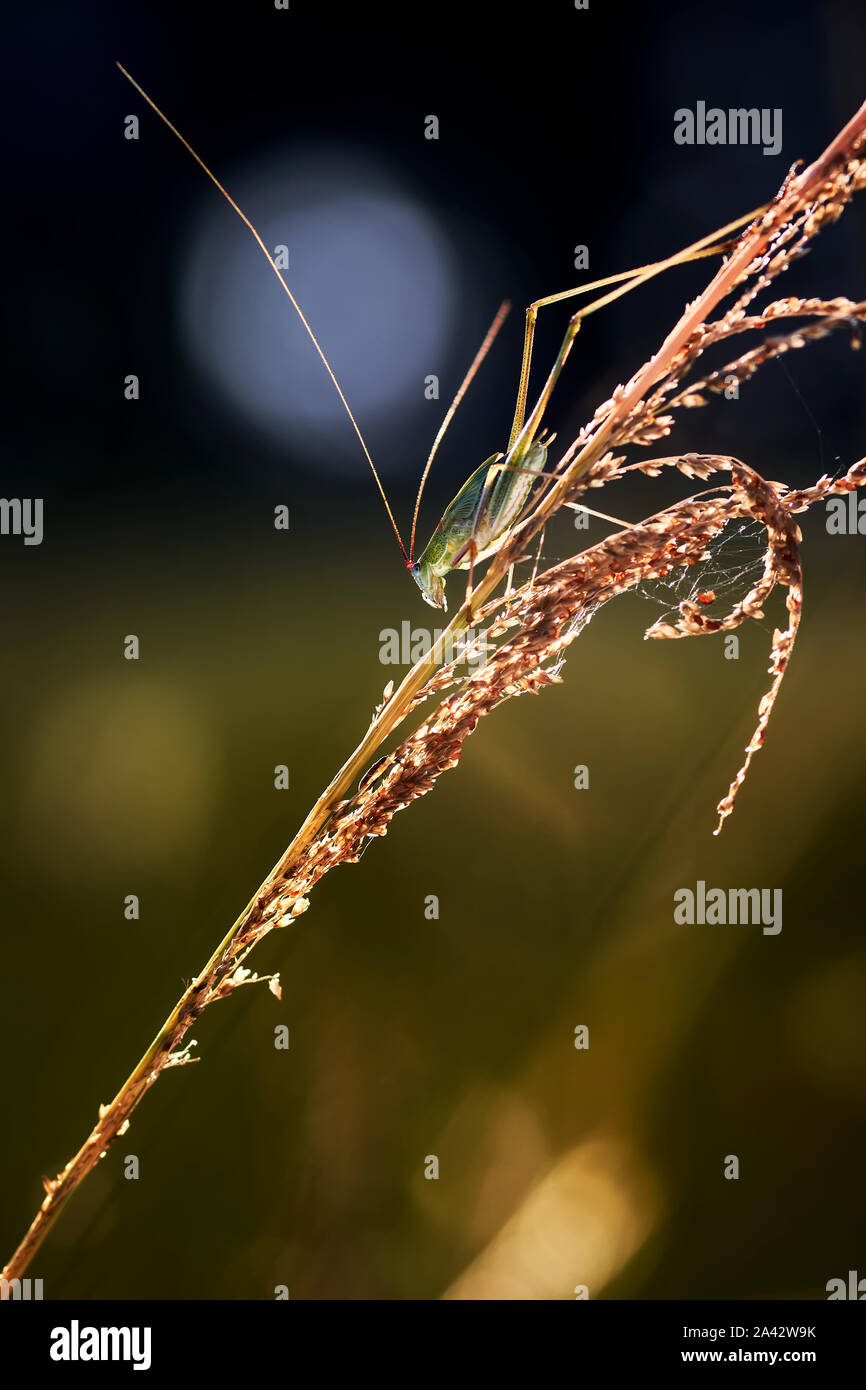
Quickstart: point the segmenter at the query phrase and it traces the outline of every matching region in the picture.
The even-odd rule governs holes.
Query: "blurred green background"
[[[742,631],[740,661],[724,660],[721,638],[643,644],[657,607],[630,597],[603,608],[570,652],[564,686],[512,703],[481,723],[460,765],[353,867],[325,878],[297,927],[269,938],[250,963],[282,972],[282,1005],[259,985],[210,1010],[194,1031],[202,1062],[164,1077],[136,1112],[131,1129],[78,1195],[34,1264],[50,1297],[270,1297],[277,1283],[298,1297],[529,1296],[569,1297],[574,1284],[623,1297],[821,1297],[826,1280],[857,1266],[863,1249],[862,830],[864,772],[863,543],[826,536],[819,516],[806,519],[807,616],[768,738],[721,839],[713,839],[714,806],[737,766],[764,688],[773,614]],[[379,629],[424,617],[397,566],[361,565],[358,534],[306,527],[258,548],[242,527],[233,564],[216,566],[205,535],[173,555],[141,533],[76,573],[74,590],[61,591],[39,552],[24,553],[31,589],[3,634],[18,656],[3,688],[2,725],[17,729],[3,767],[4,1017],[2,1243],[9,1250],[40,1199],[39,1175],[59,1169],[285,843],[362,729],[390,671],[378,664]],[[782,887],[785,925],[777,938],[750,926],[674,926],[673,892],[701,878],[711,885]],[[120,637],[140,633],[141,662],[121,661]],[[324,555],[330,542],[354,579],[350,591]],[[289,1053],[274,1051],[273,1027],[284,1021],[292,1030]],[[141,921],[124,921],[123,897],[140,894]],[[290,766],[290,791],[273,790],[273,766]],[[723,1180],[724,1156],[740,1155],[740,1181]],[[123,1180],[122,1158],[139,1155],[140,1181]],[[590,789],[573,790],[575,764],[589,764]],[[575,1025],[590,1026],[589,1051],[573,1049]],[[425,1155],[439,1155],[440,1180],[423,1179]],[[424,898],[439,894],[440,920],[424,920]]]

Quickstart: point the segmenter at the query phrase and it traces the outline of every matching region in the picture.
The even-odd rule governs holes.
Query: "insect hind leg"
[[[600,297],[576,313],[570,322],[571,336],[575,336],[582,319],[635,288],[668,268],[705,257],[720,254],[730,250],[734,243],[729,235],[762,213],[765,209],[759,208],[706,236],[673,256],[597,280],[578,287],[541,298],[528,306],[526,313],[523,354],[513,423],[509,443],[509,452],[523,430],[536,319],[541,308],[599,289],[614,285],[620,287]]]

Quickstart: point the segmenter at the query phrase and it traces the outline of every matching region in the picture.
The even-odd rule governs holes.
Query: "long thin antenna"
[[[409,558],[383,486],[362,434],[343,392],[327,358],[303,312],[256,228],[190,144],[118,60],[117,66],[130,83],[192,156],[252,234],[268,261],[309,336],[332,382],[352,424],[374,477],[402,552],[408,564]]]
[[[501,305],[482,343],[447,412],[433,443],[422,474],[413,514],[408,562],[410,566],[414,558],[414,548],[417,523],[422,495],[433,460],[444,435],[477,371],[499,331],[511,307],[510,301],[504,300]]]

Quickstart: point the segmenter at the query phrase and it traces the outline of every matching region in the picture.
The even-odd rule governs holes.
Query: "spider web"
[[[723,616],[750,590],[763,573],[767,542],[766,528],[754,518],[733,519],[707,544],[707,558],[693,565],[680,567],[663,578],[643,581],[636,588],[635,593],[661,608],[663,621],[675,622],[679,616],[679,606],[684,600],[697,604],[710,616]]]

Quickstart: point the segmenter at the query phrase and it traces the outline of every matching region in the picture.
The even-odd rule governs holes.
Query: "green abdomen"
[[[501,454],[492,455],[470,477],[446,509],[420,559],[421,563],[443,577],[453,568],[467,569],[470,563],[469,542],[475,539],[476,559],[482,559],[498,550],[523,509],[535,479],[533,475],[544,470],[547,451],[543,445],[533,444],[519,469],[502,469],[495,473],[487,486],[489,469],[505,457]]]

